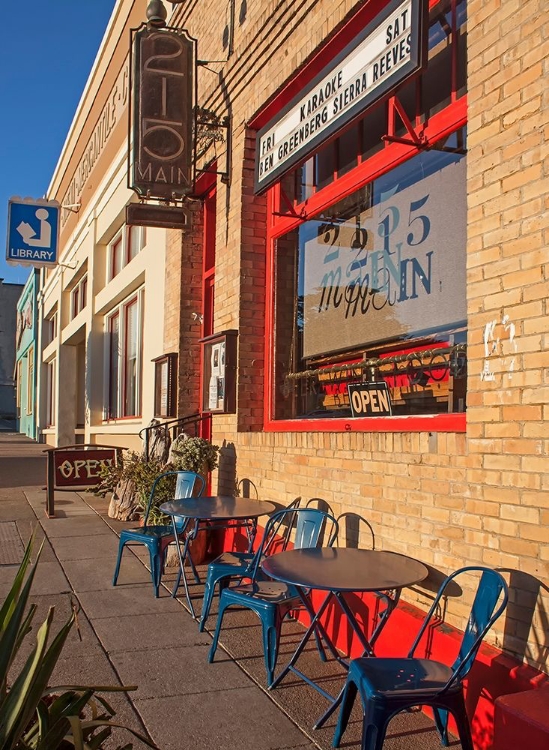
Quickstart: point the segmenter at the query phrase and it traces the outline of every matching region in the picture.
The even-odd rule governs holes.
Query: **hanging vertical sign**
[[[131,138],[128,151],[129,155],[128,186],[143,197],[162,199],[180,199],[192,190],[194,55],[194,41],[184,30],[168,29],[152,29],[144,26],[134,32],[132,51],[132,77]]]

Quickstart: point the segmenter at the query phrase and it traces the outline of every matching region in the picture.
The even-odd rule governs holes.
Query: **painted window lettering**
[[[323,266],[332,266],[325,271],[320,283],[321,294],[317,312],[329,311],[330,307],[338,308],[345,299],[345,318],[366,314],[370,309],[381,310],[387,304],[391,306],[404,301],[418,298],[422,290],[424,294],[431,294],[432,262],[433,251],[428,251],[421,257],[403,257],[404,241],[400,240],[401,212],[397,206],[389,205],[384,208],[377,225],[376,235],[382,242],[382,248],[373,246],[374,231],[361,225],[361,219],[357,216],[355,226],[345,226],[320,224],[317,234],[328,247],[323,259]],[[429,194],[417,200],[410,202],[408,208],[409,219],[406,229],[414,227],[406,236],[407,247],[417,247],[426,241],[432,228],[428,215],[417,213],[428,204]],[[339,258],[341,250],[351,257],[344,272]],[[372,240],[372,247],[368,248],[368,241]]]

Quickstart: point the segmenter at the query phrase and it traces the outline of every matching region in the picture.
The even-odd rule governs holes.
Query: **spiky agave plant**
[[[0,610],[0,750],[100,750],[114,727],[124,728],[149,747],[156,748],[147,738],[134,730],[114,722],[115,711],[99,693],[134,690],[136,686],[66,686],[48,687],[48,683],[75,620],[75,611],[50,641],[54,611],[51,607],[45,620],[37,631],[35,644],[23,666],[10,683],[10,670],[26,636],[31,632],[36,604],[27,605],[42,547],[37,554],[35,562],[30,563],[34,541],[31,537],[9,593]],[[131,750],[132,744],[126,744],[116,750]]]

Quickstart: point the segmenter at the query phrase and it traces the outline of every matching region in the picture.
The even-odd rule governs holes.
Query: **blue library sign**
[[[8,201],[7,244],[6,259],[8,263],[38,267],[56,265],[58,260],[59,213],[60,207],[57,201],[34,200],[13,198]]]

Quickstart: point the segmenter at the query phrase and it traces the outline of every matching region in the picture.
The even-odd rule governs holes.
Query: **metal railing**
[[[201,424],[210,419],[210,414],[202,415],[196,413],[190,415],[147,426],[139,432],[139,437],[143,439],[144,443],[143,453],[147,462],[150,458],[150,451],[152,439],[158,436],[163,430],[166,437],[170,439],[170,444],[182,432],[194,437],[199,435],[199,429]]]

